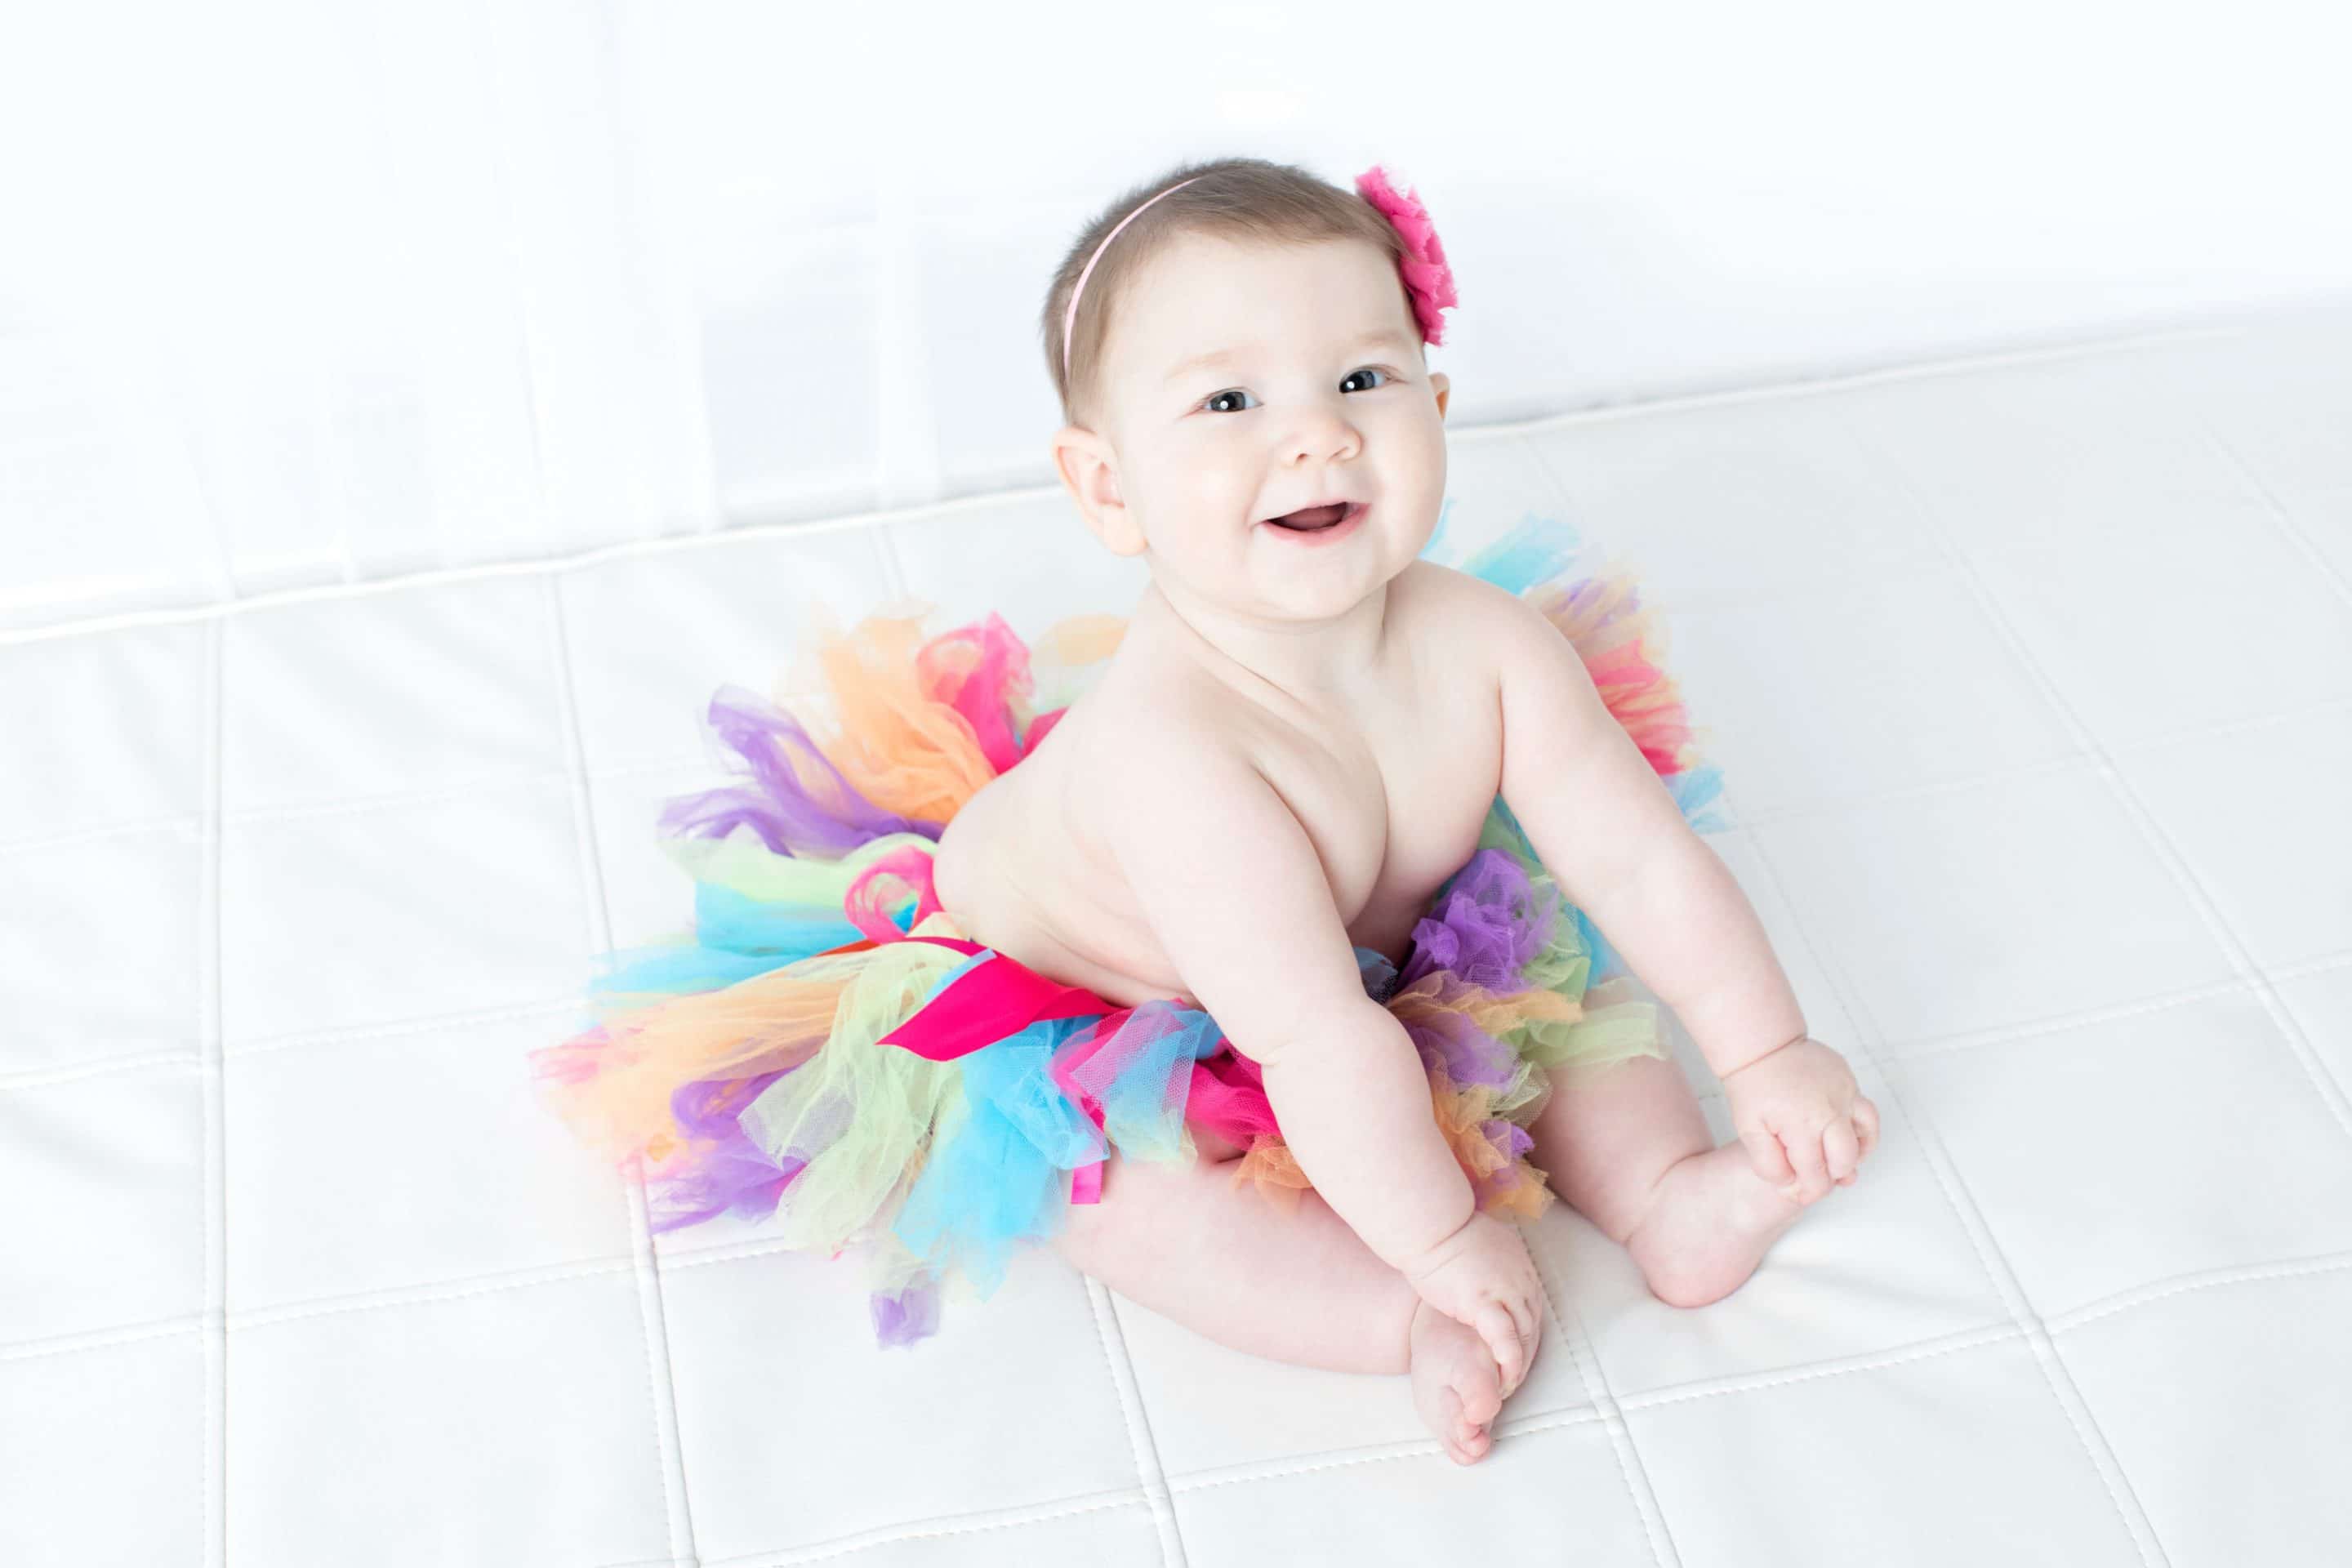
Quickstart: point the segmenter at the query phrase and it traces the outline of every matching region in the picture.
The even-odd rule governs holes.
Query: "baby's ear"
[[[1431,374],[1430,379],[1442,423],[1444,417],[1450,392],[1450,379],[1444,372]]]
[[[1114,455],[1107,442],[1096,433],[1074,425],[1062,427],[1052,439],[1052,454],[1057,473],[1080,510],[1089,529],[1117,555],[1130,556],[1142,553],[1147,542],[1123,499]]]

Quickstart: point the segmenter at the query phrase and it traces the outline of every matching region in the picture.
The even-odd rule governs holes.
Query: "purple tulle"
[[[679,797],[665,805],[658,822],[663,834],[723,838],[738,825],[750,825],[774,854],[839,858],[875,837],[895,833],[915,833],[937,840],[944,825],[914,820],[877,807],[849,783],[795,718],[742,688],[723,686],[709,704],[708,721],[721,740],[742,757],[751,777],[748,783]],[[800,783],[803,772],[825,781],[828,787],[814,795]]]
[[[934,1282],[919,1279],[897,1294],[876,1292],[869,1297],[869,1307],[878,1343],[885,1348],[909,1346],[937,1332],[940,1312],[939,1289]]]
[[[702,1080],[684,1085],[672,1095],[672,1112],[689,1140],[711,1146],[688,1166],[649,1189],[653,1205],[648,1227],[655,1233],[667,1232],[727,1214],[754,1221],[769,1216],[807,1162],[793,1156],[776,1162],[740,1131],[739,1118],[741,1109],[789,1069],[780,1069],[740,1080]]]
[[[1506,1159],[1514,1160],[1534,1149],[1534,1142],[1530,1133],[1519,1124],[1502,1118],[1495,1118],[1482,1123],[1482,1130],[1489,1141]]]
[[[1475,1183],[1479,1205],[1485,1207],[1490,1195],[1517,1189],[1524,1179],[1516,1160],[1534,1148],[1532,1135],[1517,1124],[1500,1117],[1481,1121],[1480,1131],[1487,1142],[1507,1163]]]
[[[1524,970],[1548,942],[1561,903],[1556,889],[1539,901],[1524,868],[1506,852],[1492,847],[1479,850],[1456,873],[1430,912],[1416,924],[1412,934],[1414,951],[1398,984],[1406,988],[1433,972],[1449,970],[1464,982],[1502,994],[1525,988]]]
[[[1405,1026],[1426,1067],[1442,1068],[1456,1084],[1502,1088],[1510,1083],[1519,1069],[1520,1057],[1514,1048],[1485,1032],[1466,1015],[1447,1011],[1411,1019]]]

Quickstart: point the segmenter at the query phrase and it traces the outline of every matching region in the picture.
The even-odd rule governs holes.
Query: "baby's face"
[[[1338,616],[1379,589],[1415,559],[1434,529],[1446,478],[1444,420],[1449,378],[1427,370],[1413,317],[1391,258],[1370,245],[1344,241],[1276,249],[1186,235],[1156,258],[1124,300],[1108,342],[1104,374],[1108,475],[1099,474],[1097,531],[1119,553],[1147,553],[1157,579],[1231,610],[1280,621]],[[1269,521],[1332,500],[1365,509],[1327,537],[1288,530]]]

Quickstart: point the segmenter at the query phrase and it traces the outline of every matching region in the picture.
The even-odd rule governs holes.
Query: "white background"
[[[1433,362],[1454,378],[1457,426],[2227,316],[2250,305],[2352,292],[2352,217],[2340,167],[2352,131],[2341,49],[2318,4],[1780,5],[941,6],[419,0],[395,7],[218,0],[215,5],[17,7],[0,34],[0,629],[757,523],[849,514],[1052,482],[1045,439],[1058,421],[1037,341],[1040,296],[1068,238],[1112,195],[1178,160],[1245,153],[1299,163],[1340,184],[1381,161],[1424,196],[1455,267],[1464,300]]]

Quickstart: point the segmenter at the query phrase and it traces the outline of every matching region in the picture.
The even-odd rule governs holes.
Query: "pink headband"
[[[1439,311],[1458,303],[1451,271],[1427,214],[1414,193],[1398,194],[1382,166],[1376,164],[1356,178],[1357,192],[1385,216],[1403,238],[1406,254],[1397,265],[1413,307],[1425,342],[1442,345],[1444,324]],[[1075,321],[1084,287],[1101,254],[1122,230],[1154,202],[1202,176],[1193,176],[1154,195],[1119,222],[1091,254],[1075,286],[1066,312],[1062,362],[1066,383],[1069,374]]]
[[[1086,283],[1101,254],[1123,228],[1156,201],[1200,177],[1194,176],[1158,193],[1139,205],[1109,232],[1089,258],[1076,284],[1066,313],[1064,339],[1063,367],[1066,383],[1069,374],[1072,335],[1080,297]]]

